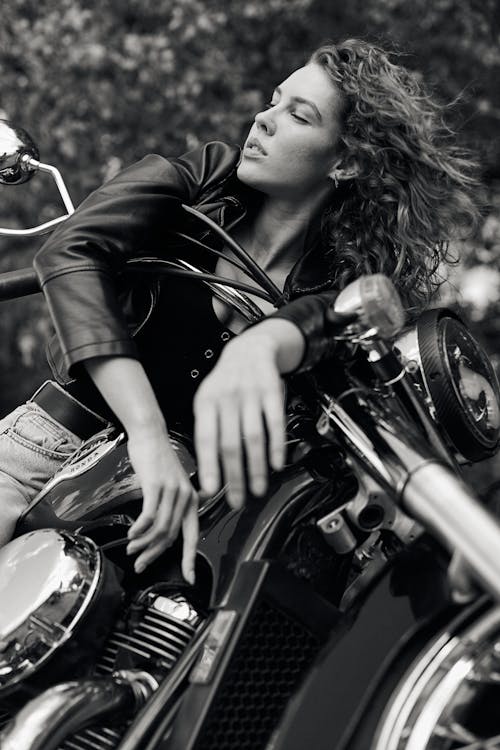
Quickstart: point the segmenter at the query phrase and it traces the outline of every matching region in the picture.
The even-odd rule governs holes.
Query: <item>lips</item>
[[[262,155],[267,155],[267,153],[262,145],[258,139],[254,137],[249,138],[245,145],[245,149],[251,152],[255,153],[259,153]]]

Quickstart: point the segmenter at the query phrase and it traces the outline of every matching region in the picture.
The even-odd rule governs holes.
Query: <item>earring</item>
[[[338,189],[338,180],[336,172],[334,172],[333,177],[334,184],[336,189]]]

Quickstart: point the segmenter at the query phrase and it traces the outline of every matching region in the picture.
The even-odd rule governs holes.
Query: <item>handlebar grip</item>
[[[0,274],[0,301],[5,301],[30,295],[41,291],[39,280],[35,272],[32,268],[24,268]]]

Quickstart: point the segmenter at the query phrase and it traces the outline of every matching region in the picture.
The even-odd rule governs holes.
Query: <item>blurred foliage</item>
[[[492,350],[498,348],[498,313],[500,197],[500,87],[499,5],[495,0],[355,0],[343,4],[324,0],[98,0],[12,0],[3,4],[0,31],[0,69],[2,88],[0,115],[26,128],[39,146],[42,160],[60,168],[75,203],[123,167],[151,151],[172,155],[214,138],[240,143],[257,109],[267,100],[274,85],[304,61],[310,51],[324,41],[360,36],[403,52],[402,62],[422,75],[443,102],[460,101],[450,114],[460,137],[477,152],[492,197],[481,236],[460,248],[464,261],[447,292],[455,299],[462,285],[473,318],[479,319]],[[0,324],[0,356],[2,362],[0,412],[11,408],[32,390],[47,373],[42,346],[49,326],[41,294],[28,299],[3,303]],[[30,226],[61,214],[62,206],[49,177],[40,175],[26,185],[1,189],[0,226]],[[41,240],[0,240],[1,270],[28,266]],[[488,304],[483,290],[488,286]]]

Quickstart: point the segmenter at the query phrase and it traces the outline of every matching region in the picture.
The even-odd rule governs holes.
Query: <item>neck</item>
[[[247,227],[248,234],[247,249],[257,262],[265,269],[269,270],[281,267],[291,267],[304,252],[313,221],[318,218],[331,193],[330,185],[299,199],[278,197],[266,195],[251,225]]]

